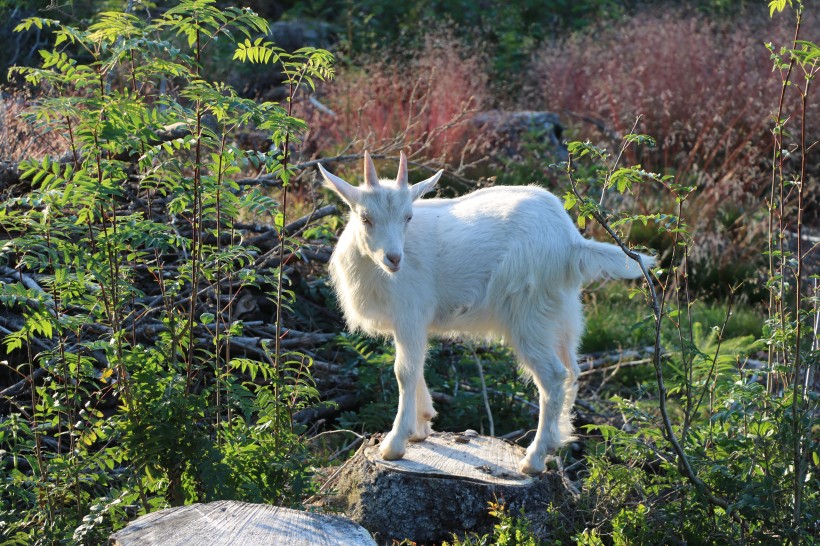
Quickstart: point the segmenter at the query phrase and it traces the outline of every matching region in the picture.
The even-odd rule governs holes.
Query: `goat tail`
[[[583,244],[577,245],[574,249],[575,260],[580,274],[584,282],[600,278],[629,279],[640,278],[643,274],[641,267],[619,247],[613,244],[597,242],[598,241],[585,240]],[[649,269],[655,264],[655,258],[644,254],[638,254],[644,266]]]

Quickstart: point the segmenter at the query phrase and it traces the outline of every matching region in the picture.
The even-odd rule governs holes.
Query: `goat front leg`
[[[423,370],[427,341],[425,332],[415,332],[409,335],[395,335],[396,351],[396,361],[394,365],[394,371],[398,382],[399,394],[398,410],[392,429],[383,440],[380,447],[380,455],[387,460],[394,460],[402,458],[406,451],[407,442],[411,439],[418,436],[419,410],[432,410],[432,404],[423,377]],[[429,409],[426,400],[423,406],[418,403],[419,389],[424,390],[429,401]]]

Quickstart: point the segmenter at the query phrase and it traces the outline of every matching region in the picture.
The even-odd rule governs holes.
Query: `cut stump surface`
[[[378,451],[378,446],[368,446],[364,451],[365,457],[372,463],[394,472],[419,476],[427,478],[442,478],[475,482],[488,485],[500,485],[518,487],[526,487],[532,484],[533,478],[516,470],[524,452],[521,447],[496,438],[481,436],[471,430],[464,433],[435,433],[422,442],[411,442],[403,459],[388,461],[381,458]]]
[[[140,517],[110,537],[109,546],[275,546],[375,546],[375,541],[365,529],[346,518],[294,510],[275,506],[231,501],[218,501],[206,504],[197,504],[166,509]]]
[[[468,531],[487,532],[494,522],[488,512],[488,502],[501,501],[513,512],[520,510],[535,511],[565,493],[560,477],[550,472],[534,477],[519,473],[517,469],[524,452],[522,447],[494,438],[481,436],[473,431],[462,433],[435,433],[422,442],[410,443],[403,459],[388,462],[379,456],[377,443],[363,447],[340,474],[337,484],[338,500],[345,513],[370,531],[379,542],[407,539],[420,543],[437,542]]]

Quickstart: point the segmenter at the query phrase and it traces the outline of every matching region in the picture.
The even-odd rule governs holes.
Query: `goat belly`
[[[445,337],[467,335],[481,338],[498,337],[503,334],[497,329],[493,314],[484,306],[468,305],[460,305],[447,309],[438,309],[434,320],[430,327],[430,333]]]
[[[472,310],[470,306],[463,305],[446,308],[438,308],[431,327],[435,332],[448,331],[455,329],[460,322],[464,322],[471,314]]]

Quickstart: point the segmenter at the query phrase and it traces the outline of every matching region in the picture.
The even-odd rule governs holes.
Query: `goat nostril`
[[[387,254],[386,256],[388,263],[394,267],[398,267],[401,260],[401,255],[397,254]]]

